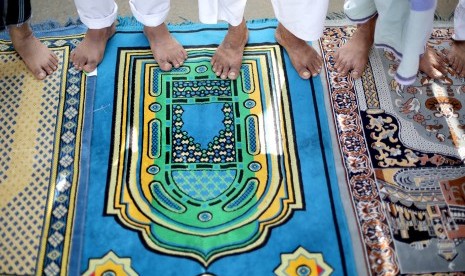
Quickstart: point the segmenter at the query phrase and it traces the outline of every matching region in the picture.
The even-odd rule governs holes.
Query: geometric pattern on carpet
[[[188,256],[207,266],[219,257],[252,250],[262,245],[270,228],[276,227],[286,221],[293,211],[303,207],[300,179],[296,163],[289,160],[296,160],[294,133],[290,113],[289,95],[285,84],[281,48],[277,45],[247,46],[240,75],[237,81],[220,80],[211,69],[210,60],[217,48],[188,48],[189,59],[179,68],[164,73],[156,64],[150,50],[119,49],[118,88],[115,107],[112,151],[107,212],[118,216],[120,221],[128,227],[140,231],[146,244],[157,251],[180,256]]]
[[[44,273],[48,275],[58,275],[64,271],[68,262],[78,175],[77,168],[79,164],[85,95],[85,77],[75,70],[69,62],[70,53],[82,35],[72,36],[66,35],[41,39],[57,56],[59,61],[57,70],[43,81],[36,80],[14,49],[10,41],[0,39],[0,90],[0,190],[0,274],[17,275],[30,275]]]

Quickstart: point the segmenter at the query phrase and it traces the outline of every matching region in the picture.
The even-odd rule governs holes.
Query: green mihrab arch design
[[[145,243],[155,250],[174,255],[194,258],[206,266],[219,257],[252,250],[262,244],[271,228],[284,223],[294,210],[303,207],[294,141],[294,132],[289,107],[290,103],[283,68],[281,51],[277,45],[247,47],[240,76],[237,81],[221,80],[211,71],[209,62],[215,48],[201,48],[189,49],[189,58],[183,66],[170,72],[162,72],[155,63],[149,50],[120,49],[119,54],[118,92],[115,107],[113,143],[107,212],[119,217],[119,221],[126,226],[141,232]]]

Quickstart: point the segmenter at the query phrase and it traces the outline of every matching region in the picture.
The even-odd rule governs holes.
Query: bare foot
[[[242,59],[245,46],[248,40],[248,30],[244,19],[238,26],[233,26],[229,25],[228,31],[223,41],[216,51],[214,55],[211,60],[212,68],[216,75],[221,77],[222,80],[228,78],[234,81],[239,76],[239,72],[242,64]]]
[[[9,27],[9,31],[13,45],[15,49],[21,57],[28,68],[38,80],[42,80],[48,75],[52,74],[58,67],[58,60],[57,56],[36,38],[28,24],[23,24],[20,26],[13,26]]]
[[[420,59],[419,70],[424,73],[428,75],[430,78],[437,79],[441,78],[447,74],[446,62],[444,58],[431,46],[427,46],[425,52]]]
[[[299,38],[294,35],[281,24],[279,23],[275,33],[275,37],[278,43],[285,48],[291,60],[291,62],[301,78],[308,79],[312,76],[317,76],[321,70],[322,66],[322,59],[320,55],[305,41]]]
[[[461,77],[465,77],[465,41],[456,41],[454,40],[451,45],[451,46],[450,50],[446,52],[449,64],[456,73],[457,75]]]
[[[377,17],[373,17],[366,22],[358,25],[353,35],[348,42],[339,49],[335,54],[335,68],[341,76],[346,76],[351,70],[351,76],[355,79],[360,78],[365,68],[368,61],[369,54],[374,42],[374,35]]]
[[[85,36],[83,40],[71,54],[71,60],[77,70],[83,70],[86,72],[91,72],[95,70],[103,58],[107,42],[110,38],[115,32],[115,24],[110,26],[102,29],[88,29]]]
[[[168,71],[172,69],[172,67],[179,68],[184,62],[187,58],[187,52],[171,35],[168,29],[164,23],[158,26],[152,27],[144,26],[144,32],[146,36],[149,41],[150,45],[154,58],[157,62],[163,71]]]

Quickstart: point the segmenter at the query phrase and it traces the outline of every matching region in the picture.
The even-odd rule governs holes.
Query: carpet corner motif
[[[311,253],[306,250],[302,247],[298,247],[293,253],[289,254],[281,254],[281,262],[280,266],[276,268],[275,273],[278,276],[328,276],[332,274],[333,270],[325,261],[321,253]]]

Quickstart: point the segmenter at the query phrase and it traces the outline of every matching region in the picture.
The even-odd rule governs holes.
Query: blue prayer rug
[[[320,78],[302,81],[294,70],[285,51],[275,42],[274,33],[277,22],[273,20],[248,22],[250,33],[239,78],[235,81],[221,80],[211,71],[210,60],[228,30],[226,24],[210,25],[190,24],[169,26],[171,33],[188,51],[189,57],[181,67],[167,72],[162,72],[153,58],[141,26],[132,19],[121,19],[116,33],[109,41],[103,62],[99,65],[94,105],[90,171],[87,185],[80,186],[70,262],[67,271],[72,275],[124,275],[356,275],[351,241],[339,195]]]

